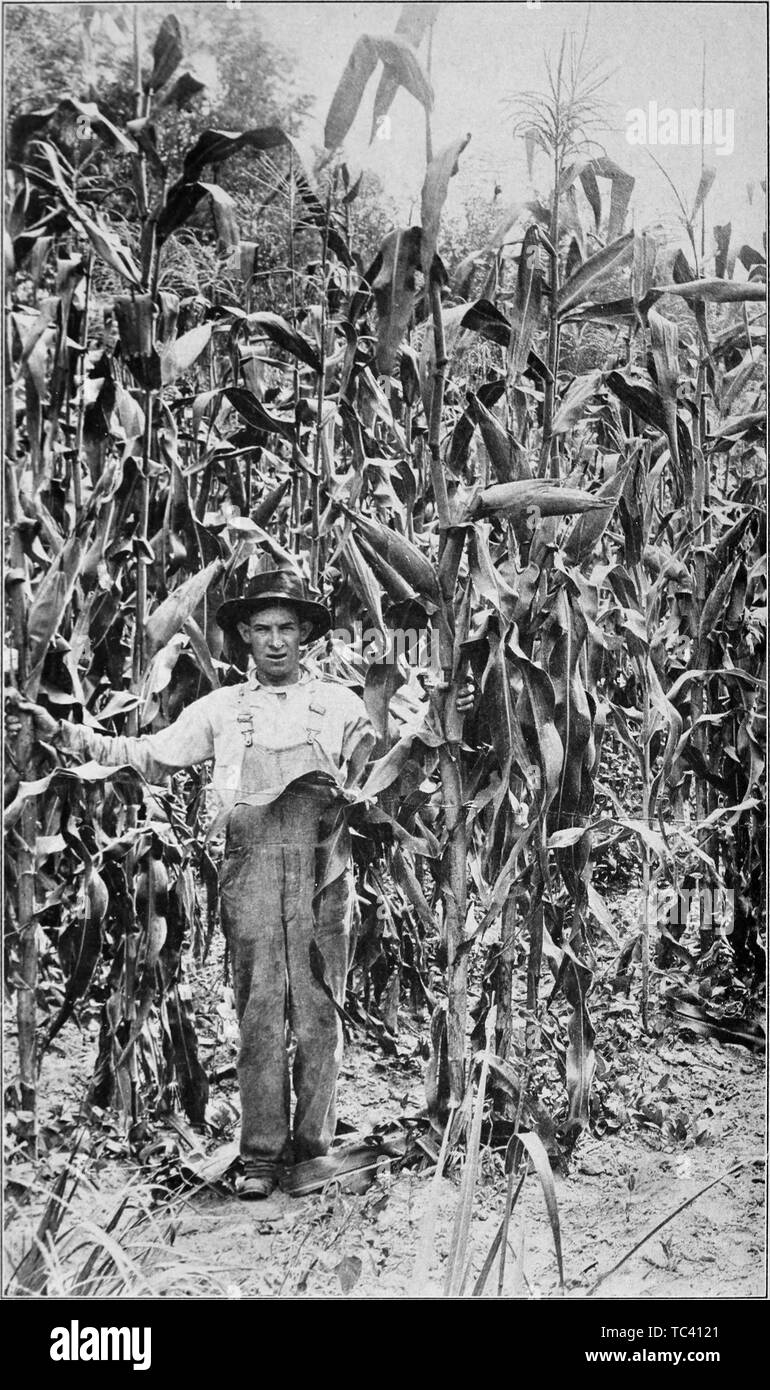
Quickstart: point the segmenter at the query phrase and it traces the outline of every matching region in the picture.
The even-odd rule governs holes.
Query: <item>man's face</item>
[[[248,622],[238,623],[238,630],[251,651],[259,682],[270,685],[284,685],[294,683],[299,679],[299,645],[307,640],[312,626],[308,623],[300,623],[297,612],[291,605],[275,602],[267,605],[252,614]]]

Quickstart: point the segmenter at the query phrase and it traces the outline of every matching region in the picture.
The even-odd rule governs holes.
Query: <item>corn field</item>
[[[548,196],[502,211],[485,242],[449,255],[444,238],[447,192],[461,183],[471,135],[434,148],[430,46],[444,6],[404,4],[389,36],[363,32],[341,61],[322,141],[310,154],[289,121],[225,130],[205,123],[175,7],[120,6],[111,20],[131,46],[121,100],[102,98],[88,64],[110,39],[103,6],[81,6],[83,81],[48,105],[9,112],[5,226],[5,685],[61,717],[113,735],[161,729],[195,698],[245,677],[246,650],[217,627],[213,613],[259,570],[288,566],[316,587],[333,610],[334,630],[308,650],[307,663],[361,694],[380,739],[361,788],[349,798],[358,901],[357,941],[345,1012],[349,1032],[392,1058],[405,1015],[425,1019],[423,1142],[435,1162],[464,1154],[462,1201],[469,1212],[481,1133],[508,1154],[508,1220],[523,1163],[566,1162],[600,1118],[603,1035],[591,1002],[602,970],[622,982],[648,1038],[662,1015],[702,1036],[749,1036],[764,969],[765,350],[766,252],[708,220],[714,167],[681,194],[681,244],[674,255],[631,215],[634,179],[603,152],[591,122],[596,76],[579,45],[562,44],[542,91],[517,95],[511,126]],[[39,1156],[39,1098],[54,1043],[66,1047],[80,1020],[97,1020],[95,1056],[82,1093],[83,1114],[113,1116],[119,1148],[136,1157],[175,1115],[203,1135],[217,1089],[202,1056],[187,976],[217,951],[219,839],[211,830],[205,767],[152,787],[132,767],[106,768],[41,744],[22,705],[19,739],[5,742],[5,980],[16,1018],[6,1095],[16,1155]],[[385,119],[400,88],[409,93],[411,126],[394,137],[424,147],[424,185],[414,225],[393,226],[370,246],[356,240],[362,185],[343,148],[374,90],[374,122]],[[445,1292],[465,1293],[461,1221]],[[615,912],[617,886],[637,893],[630,927]],[[473,712],[458,716],[454,696],[471,676]]]

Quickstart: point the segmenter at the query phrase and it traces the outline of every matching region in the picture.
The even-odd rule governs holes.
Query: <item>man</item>
[[[240,1027],[238,1074],[242,1108],[241,1153],[243,1173],[240,1195],[248,1200],[269,1197],[281,1165],[326,1154],[335,1133],[335,1094],[344,1041],[336,1006],[344,1003],[354,891],[348,835],[342,812],[346,793],[360,778],[377,737],[362,701],[343,684],[311,675],[300,663],[300,646],[323,635],[331,626],[330,614],[289,570],[255,575],[242,598],[222,604],[216,618],[225,632],[238,633],[250,651],[254,666],[245,682],[217,690],[188,706],[170,727],[136,738],[103,736],[87,728],[54,720],[43,708],[21,700],[18,707],[34,714],[38,735],[108,765],[131,764],[154,782],[179,769],[213,759],[212,786],[221,806],[217,822],[228,826],[220,885],[223,926],[231,953],[236,1009]],[[297,1038],[292,1077],[296,1100],[292,1133],[286,1023]],[[461,712],[471,706],[473,695],[466,689],[456,701]]]

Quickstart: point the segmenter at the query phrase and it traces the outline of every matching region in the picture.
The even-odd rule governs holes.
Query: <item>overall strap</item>
[[[308,702],[308,711],[306,723],[307,733],[307,742],[312,743],[316,741],[321,731],[323,721],[326,711],[326,706],[316,698]]]
[[[246,748],[251,748],[253,744],[254,733],[253,720],[253,713],[245,708],[246,685],[242,684],[238,689],[238,700],[236,718],[237,723]]]

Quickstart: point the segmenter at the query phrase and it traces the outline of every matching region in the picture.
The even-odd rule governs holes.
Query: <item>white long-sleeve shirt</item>
[[[328,678],[319,678],[301,669],[299,681],[284,687],[261,685],[254,672],[243,684],[218,689],[189,705],[170,726],[157,732],[134,737],[102,735],[93,730],[63,721],[62,742],[69,748],[107,766],[131,765],[153,783],[164,779],[171,772],[213,759],[212,788],[223,812],[230,810],[238,798],[248,735],[256,746],[277,750],[287,749],[306,741],[309,727],[328,764],[328,772],[344,787],[352,758],[360,768],[377,738],[364,704],[348,687]]]

